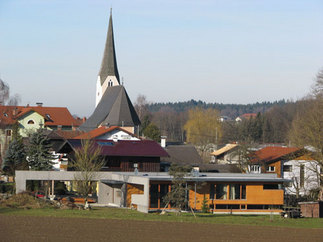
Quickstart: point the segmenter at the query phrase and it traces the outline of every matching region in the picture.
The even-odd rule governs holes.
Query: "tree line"
[[[188,101],[178,102],[169,102],[165,103],[161,102],[153,103],[147,103],[147,109],[152,113],[157,113],[162,110],[171,110],[177,113],[181,113],[187,111],[191,109],[199,108],[204,109],[214,109],[218,110],[221,116],[227,116],[233,119],[245,113],[256,113],[260,112],[262,113],[275,106],[281,107],[285,105],[289,101],[282,100],[271,102],[260,102],[262,103],[257,102],[253,104],[233,104],[211,103],[207,103],[203,101],[199,100],[197,101],[192,99]]]
[[[200,114],[203,110],[216,110],[217,115],[217,119],[225,114],[229,115],[233,120],[226,121],[219,124],[214,121],[212,125],[217,128],[217,138],[215,132],[209,130],[208,124],[203,126],[208,129],[198,134],[203,138],[207,138],[204,133],[208,133],[213,136],[214,140],[217,139],[217,144],[221,144],[240,141],[246,142],[271,143],[282,143],[288,141],[287,134],[297,110],[303,101],[291,102],[287,102],[284,100],[273,102],[266,102],[246,105],[222,104],[208,104],[204,102],[191,100],[187,102],[167,103],[149,103],[144,95],[140,95],[135,103],[135,107],[142,122],[141,134],[154,139],[158,141],[160,135],[167,136],[168,141],[179,142],[184,142],[188,141],[188,133],[185,129],[185,125],[192,120],[193,114],[189,115],[194,109],[196,114]],[[236,122],[233,118],[245,113],[257,113],[257,117],[250,119],[244,119],[240,122]],[[207,113],[202,120],[200,115],[200,123],[205,122],[208,118]],[[221,109],[214,108],[220,106]]]

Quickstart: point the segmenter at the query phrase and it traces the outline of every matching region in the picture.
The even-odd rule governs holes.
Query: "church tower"
[[[113,27],[112,18],[112,10],[111,8],[110,13],[109,24],[108,29],[104,52],[103,56],[100,70],[98,75],[96,89],[96,107],[100,101],[101,100],[104,93],[108,87],[116,86],[120,85],[120,81],[119,76],[117,65],[115,48],[114,41]]]
[[[88,131],[95,129],[101,126],[120,126],[132,133],[136,133],[141,123],[137,114],[126,91],[124,86],[120,84],[119,74],[118,71],[116,57],[114,42],[112,19],[112,14],[110,11],[109,25],[101,67],[98,76],[96,88],[96,106],[94,111],[90,117],[80,127],[81,130]]]

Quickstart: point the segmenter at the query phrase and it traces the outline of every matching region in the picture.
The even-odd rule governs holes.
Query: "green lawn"
[[[90,211],[80,210],[64,210],[48,208],[44,209],[22,209],[0,208],[0,215],[38,216],[65,217],[85,218],[102,219],[118,219],[135,220],[158,221],[162,221],[200,223],[230,224],[243,225],[268,226],[276,226],[300,228],[323,228],[323,219],[310,218],[288,219],[281,218],[280,216],[273,216],[271,220],[270,215],[224,215],[202,214],[196,214],[196,219],[191,213],[182,213],[180,216],[173,213],[169,213],[161,216],[159,213],[154,213],[146,214],[131,210],[115,208],[94,208]]]

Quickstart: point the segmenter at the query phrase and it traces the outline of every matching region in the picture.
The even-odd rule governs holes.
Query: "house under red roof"
[[[88,132],[83,133],[73,138],[76,139],[94,139],[105,134],[114,130],[119,130],[124,132],[132,136],[134,136],[134,134],[118,126],[113,126],[109,127],[105,126],[101,126],[101,127],[94,129]]]
[[[264,162],[268,163],[276,161],[286,156],[289,156],[301,151],[302,150],[301,148],[293,147],[275,147],[269,146],[271,147],[266,147],[253,153],[253,159],[250,161],[253,163]]]
[[[45,122],[45,126],[55,126],[59,125],[66,126],[73,126],[78,127],[81,123],[73,117],[69,111],[66,107],[54,107],[32,106],[0,106],[0,120],[1,124],[6,125],[11,125],[15,123],[18,119],[31,112],[36,112],[44,117]]]

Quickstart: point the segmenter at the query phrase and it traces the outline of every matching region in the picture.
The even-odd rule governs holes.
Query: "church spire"
[[[118,82],[118,84],[120,84],[119,75],[117,65],[115,49],[114,40],[113,28],[112,19],[112,7],[110,10],[110,14],[108,30],[105,46],[102,62],[101,67],[99,73],[100,80],[102,86],[104,82],[105,82],[107,77],[110,76],[115,76]]]

